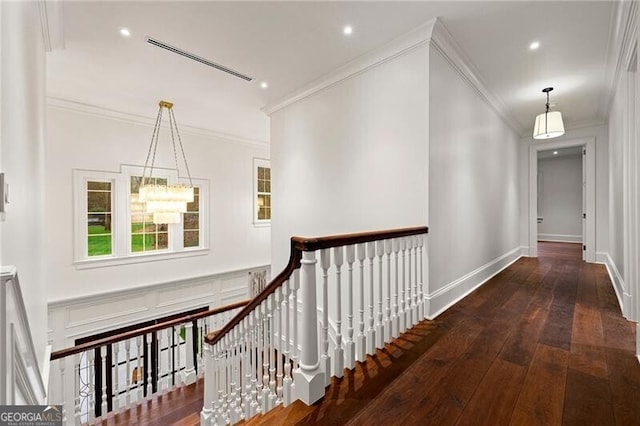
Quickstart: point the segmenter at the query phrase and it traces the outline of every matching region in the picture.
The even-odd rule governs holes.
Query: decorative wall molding
[[[343,81],[381,65],[418,47],[428,45],[437,17],[415,28],[409,32],[391,41],[379,48],[373,50],[324,75],[290,94],[263,107],[262,111],[269,115],[292,104],[311,96],[316,93],[336,85]]]
[[[76,101],[52,97],[47,97],[47,106],[54,109],[71,112],[133,124],[154,128],[155,118],[128,113],[109,109]],[[269,146],[269,142],[265,141],[246,138],[218,131],[201,128],[197,127],[180,125],[181,134],[188,134],[210,138],[228,142],[239,143],[251,146],[256,146],[264,148]],[[162,127],[168,129],[167,123],[163,123]]]
[[[583,240],[582,235],[578,235],[556,234],[542,234],[538,233],[538,241],[560,242],[575,243],[582,243]]]
[[[509,266],[521,257],[521,246],[516,248],[493,260],[437,290],[432,293],[426,295],[430,308],[427,317],[429,319],[434,319],[442,313],[493,277],[501,271]]]
[[[49,332],[48,340],[55,351],[73,345],[76,339],[162,317],[176,314],[200,307],[207,307],[211,308],[236,302],[248,298],[249,288],[249,274],[258,271],[271,270],[267,264],[254,267],[160,283],[106,293],[50,302],[48,308]]]
[[[635,1],[624,1],[620,0],[615,2],[611,17],[609,40],[609,44],[607,50],[607,58],[605,82],[607,95],[602,98],[603,102],[600,106],[599,115],[607,122],[614,101],[616,90],[620,76],[625,70],[628,60],[634,49],[633,48],[636,42],[638,3]]]
[[[484,82],[479,72],[459,46],[450,33],[441,21],[436,19],[430,42],[430,46],[441,56],[478,95],[484,101],[502,118],[505,123],[521,136],[525,135],[527,131],[521,125],[510,112],[505,103],[494,93],[490,90]]]
[[[64,36],[63,13],[63,2],[58,0],[38,0],[38,4],[40,15],[40,19],[45,52],[51,52],[52,50],[65,49]]]

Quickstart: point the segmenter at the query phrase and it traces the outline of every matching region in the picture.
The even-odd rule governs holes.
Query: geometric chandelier
[[[181,223],[182,213],[187,212],[187,203],[194,201],[194,191],[191,176],[172,108],[173,104],[166,101],[159,101],[159,108],[143,172],[138,201],[145,204],[145,211],[153,215],[153,224],[162,224]],[[181,153],[189,180],[189,186],[181,184],[158,184],[157,180],[153,178],[153,172],[163,112],[164,108],[168,109],[169,124],[171,135],[176,171],[179,177],[178,151],[176,149],[175,137],[177,137]],[[145,175],[149,168],[149,176]]]
[[[548,139],[562,136],[565,132],[561,112],[557,111],[550,112],[549,109],[550,105],[549,100],[549,94],[553,89],[553,87],[547,87],[541,91],[547,95],[546,109],[545,112],[537,116],[534,124],[533,137],[535,139]]]

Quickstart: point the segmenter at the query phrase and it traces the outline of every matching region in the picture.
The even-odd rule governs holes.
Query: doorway
[[[596,259],[595,250],[595,138],[587,137],[555,142],[539,143],[532,144],[529,149],[529,256],[538,257],[538,220],[539,216],[538,199],[539,172],[538,167],[538,153],[545,151],[558,151],[571,148],[582,150],[583,194],[581,198],[582,210],[581,226],[582,230],[583,260],[594,263]]]
[[[586,174],[583,166],[586,146],[572,146],[538,151],[537,194],[538,252],[541,256],[541,249],[540,242],[565,243],[570,243],[577,247],[581,253],[584,261],[584,252],[581,248],[584,241],[586,210],[585,200]]]

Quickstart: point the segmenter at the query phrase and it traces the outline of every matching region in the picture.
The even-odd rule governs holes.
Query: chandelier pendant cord
[[[192,179],[187,161],[185,154],[179,131],[178,130],[177,124],[172,108],[169,111],[170,120],[175,128],[175,132],[177,136],[179,143],[180,149],[183,159],[185,163],[185,167],[188,177],[190,186],[193,187]],[[175,142],[173,139],[173,128],[172,131],[172,139],[174,147],[174,154],[176,165],[176,170],[178,166],[178,161],[175,146]]]
[[[153,171],[155,161],[155,157],[157,148],[157,144],[159,136],[159,130],[162,117],[162,107],[160,107],[156,119],[152,136],[151,141],[143,170],[142,179],[141,185],[144,186],[146,182],[146,171],[149,166],[149,161],[151,157],[151,163],[150,168],[149,179],[151,179]]]

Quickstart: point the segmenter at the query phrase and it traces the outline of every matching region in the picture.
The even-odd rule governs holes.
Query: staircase
[[[428,231],[426,226],[383,231],[312,238],[292,237],[289,262],[283,271],[255,298],[218,332],[210,334],[205,338],[204,356],[205,383],[201,425],[235,424],[269,412],[280,405],[286,407],[299,400],[309,406],[323,397],[332,377],[339,378],[356,367],[355,361],[362,362],[423,320],[426,310],[423,286],[424,238]]]

